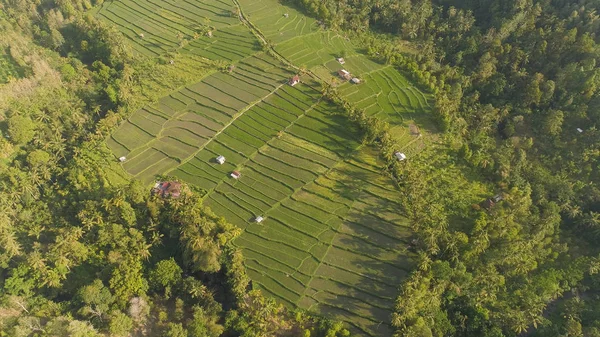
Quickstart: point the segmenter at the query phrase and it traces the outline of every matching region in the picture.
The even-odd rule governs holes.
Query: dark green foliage
[[[170,293],[172,288],[181,282],[182,278],[182,270],[176,262],[172,258],[168,260],[163,260],[157,263],[155,267],[151,270],[149,274],[149,278],[152,283],[152,287],[158,290],[164,290],[166,294]]]

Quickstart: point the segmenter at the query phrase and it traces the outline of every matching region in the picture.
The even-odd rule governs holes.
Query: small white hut
[[[395,152],[394,154],[396,158],[400,161],[402,161],[406,159],[407,158],[405,154],[400,152]]]
[[[126,159],[126,157],[124,156],[120,157],[119,160],[120,162],[124,162]]]
[[[257,223],[261,223],[264,219],[262,216],[258,216],[255,218],[255,222]]]
[[[358,78],[355,77],[351,79],[351,82],[355,84],[359,84],[361,82],[359,78]]]
[[[217,162],[222,165],[225,163],[226,159],[224,156],[220,155],[216,158],[216,160]]]

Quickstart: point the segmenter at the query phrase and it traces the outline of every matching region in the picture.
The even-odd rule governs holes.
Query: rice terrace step
[[[352,104],[388,122],[401,143],[397,149],[410,158],[426,145],[431,97],[417,88],[398,70],[375,62],[359,51],[347,37],[322,28],[316,20],[275,0],[203,0],[123,0],[105,2],[95,15],[113,24],[126,36],[139,57],[156,57],[169,52],[190,53],[211,60],[221,60],[231,64],[229,71],[215,72],[163,97],[156,103],[132,114],[106,141],[116,158],[125,157],[122,166],[126,172],[150,185],[158,174],[169,174],[205,190],[204,204],[245,231],[234,242],[242,250],[253,285],[290,308],[299,307],[343,321],[359,336],[392,336],[391,316],[400,283],[414,267],[414,256],[408,249],[411,233],[407,220],[401,214],[394,182],[384,174],[384,165],[374,148],[362,144],[359,131],[339,112],[339,107],[322,98],[321,88],[343,67],[361,81],[357,84],[339,80],[333,81],[340,94]],[[300,75],[300,82],[293,86],[288,83],[302,67],[316,76]],[[273,50],[265,53],[259,41],[264,38],[271,42]],[[230,177],[232,171],[240,172],[238,180]],[[344,65],[338,59],[340,51],[344,51]],[[215,161],[220,155],[227,160]]]

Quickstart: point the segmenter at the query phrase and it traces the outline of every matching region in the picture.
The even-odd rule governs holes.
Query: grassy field
[[[243,250],[247,268],[254,285],[289,307],[300,307],[345,321],[357,335],[392,336],[390,318],[398,286],[413,267],[413,256],[407,249],[411,233],[405,218],[400,214],[396,187],[385,171],[376,150],[362,144],[358,130],[342,115],[336,114],[339,108],[321,99],[321,82],[333,83],[341,95],[367,113],[389,122],[398,141],[398,148],[410,158],[426,145],[430,128],[427,113],[430,107],[430,97],[416,88],[397,70],[370,60],[346,37],[321,28],[318,22],[274,0],[240,0],[243,13],[273,45],[276,52],[294,65],[308,69],[318,77],[302,76],[302,83],[292,87],[285,83],[295,72],[272,57],[259,51],[252,32],[230,15],[231,6],[221,1],[167,1],[146,9],[152,11],[151,15],[139,9],[134,0],[126,0],[120,3],[106,3],[98,13],[102,17],[137,15],[139,21],[128,20],[119,27],[144,55],[153,56],[177,47],[181,52],[229,62],[235,65],[231,72],[217,72],[162,98],[155,104],[137,111],[111,135],[107,142],[116,157],[126,156],[123,167],[128,173],[148,183],[152,182],[157,174],[169,174],[206,190],[205,205],[245,231],[234,243]],[[358,85],[339,80],[336,74],[343,67],[363,81]],[[193,36],[194,27],[208,23],[216,28],[212,36]],[[192,37],[189,42],[176,47],[182,33]],[[239,180],[228,176],[234,169],[242,173]],[[226,157],[226,164],[220,165],[215,160],[220,154]],[[343,66],[334,59],[341,54],[347,60]],[[146,27],[142,40],[136,27]],[[191,6],[194,15],[186,15],[185,6]],[[260,223],[253,221],[259,214],[266,219]]]

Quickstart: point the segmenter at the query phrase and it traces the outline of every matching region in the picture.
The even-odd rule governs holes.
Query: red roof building
[[[297,75],[296,75],[290,79],[288,83],[289,83],[290,86],[294,86],[300,82],[300,77]]]
[[[347,70],[343,69],[342,69],[338,71],[338,74],[342,79],[349,80],[353,77],[352,76]]]
[[[162,197],[167,197],[178,198],[181,194],[181,183],[177,182],[157,182],[153,188],[152,192],[158,194]]]

